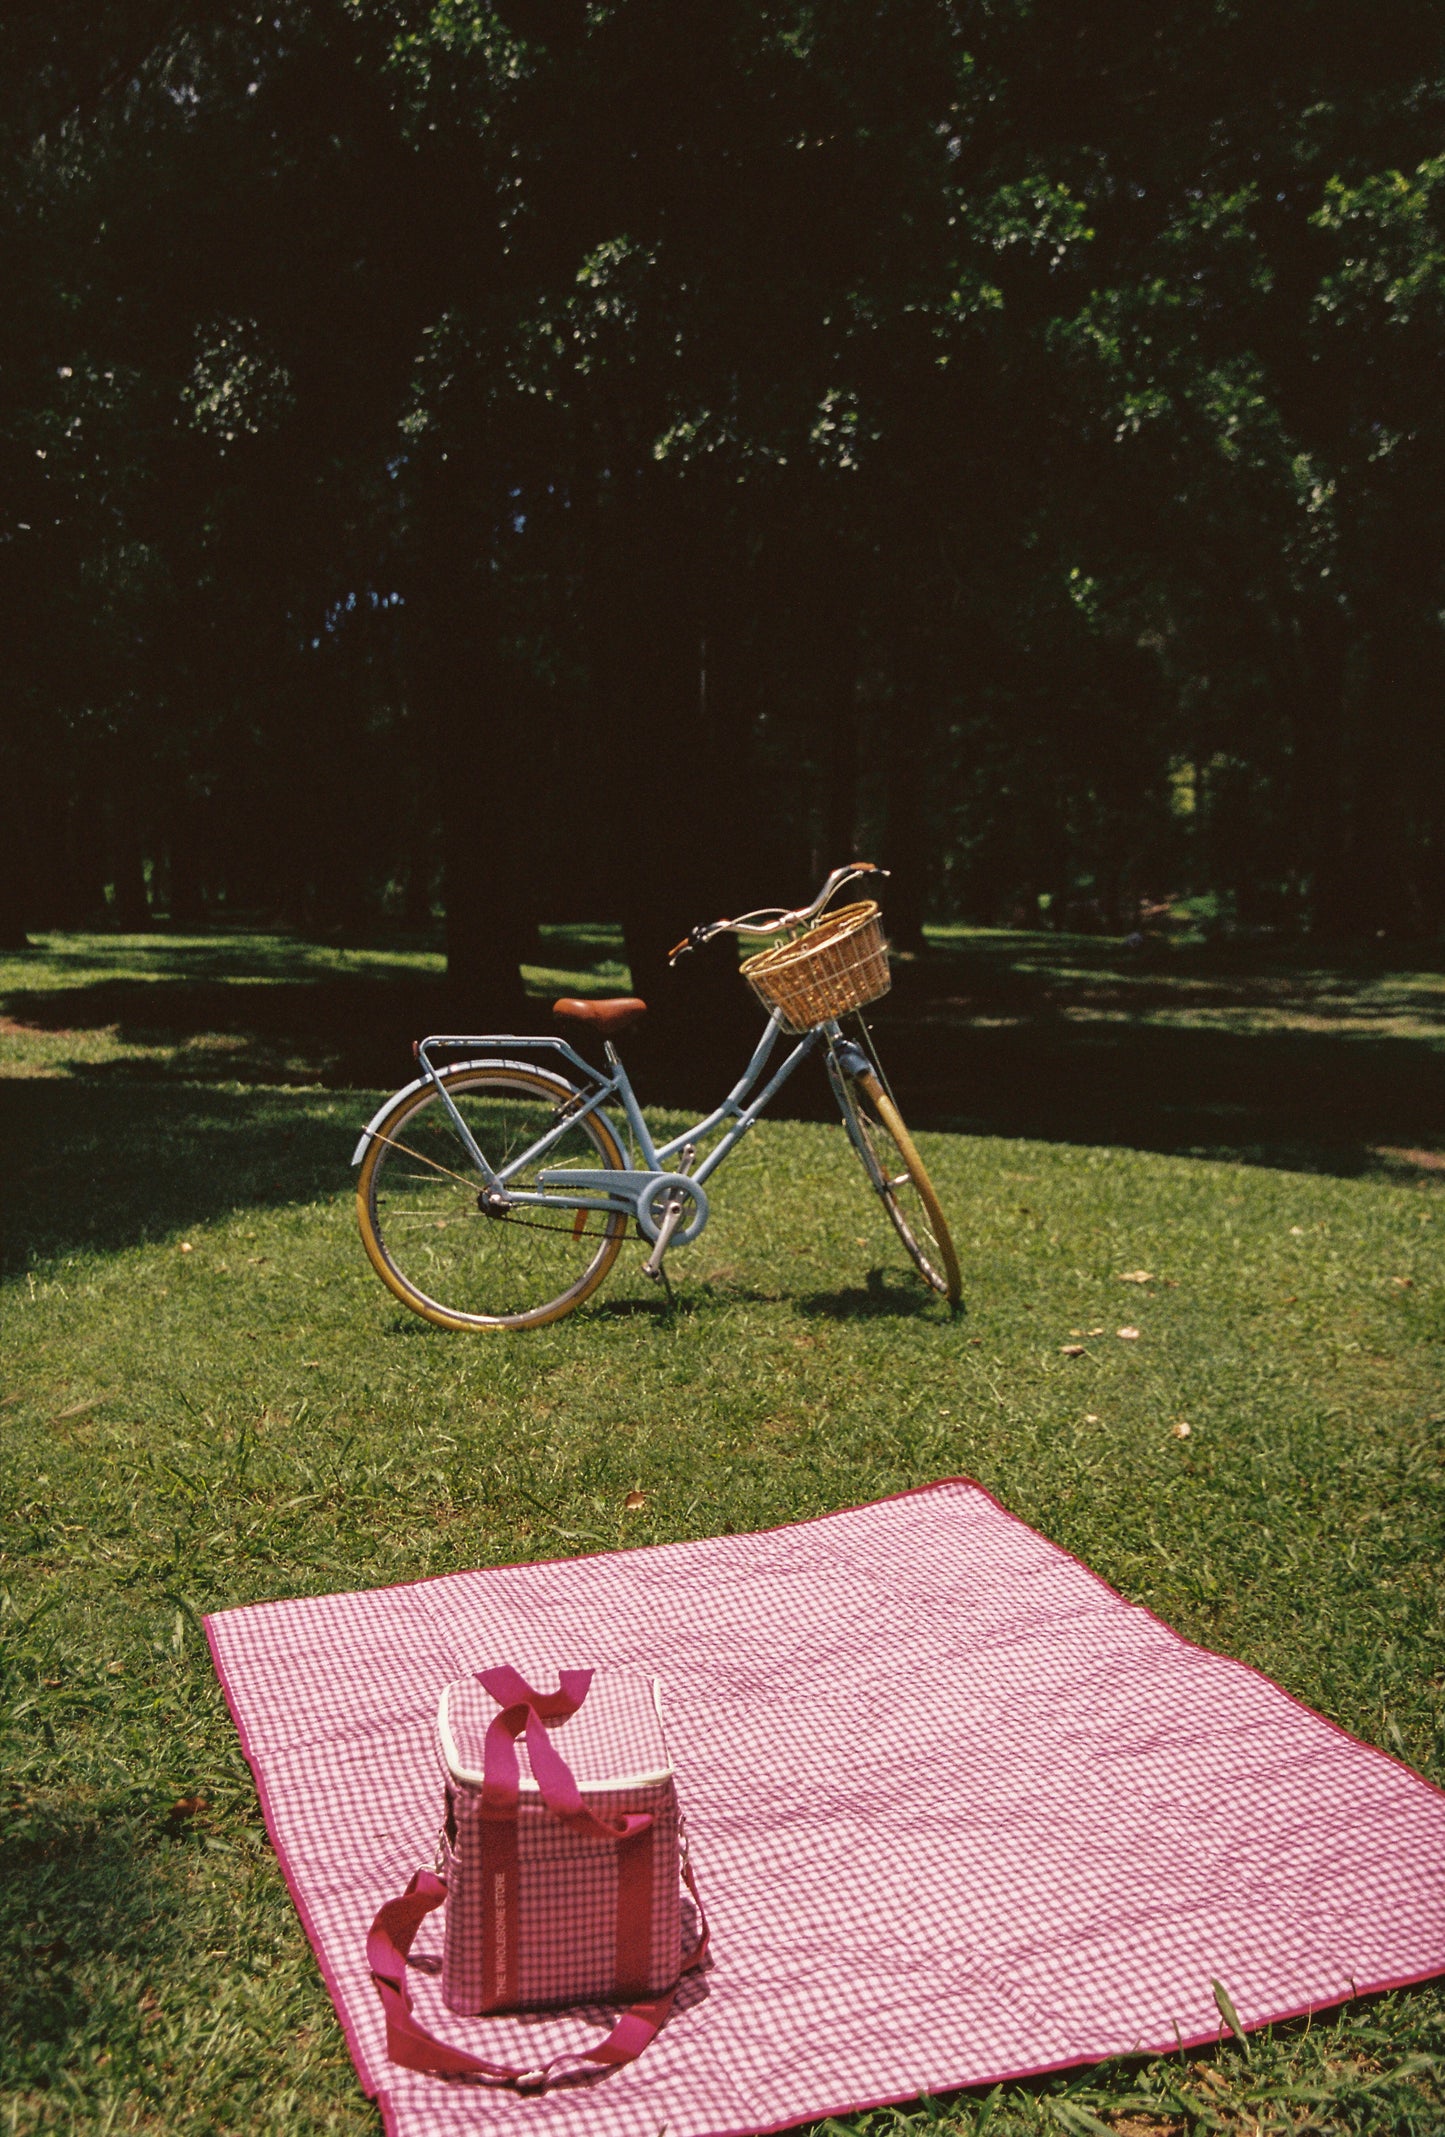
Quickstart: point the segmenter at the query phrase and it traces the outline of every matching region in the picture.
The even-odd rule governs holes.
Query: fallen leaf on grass
[[[1407,1276],[1403,1277],[1397,1276],[1391,1279],[1392,1284],[1400,1288],[1412,1288],[1414,1283],[1414,1279]]]
[[[1061,1346],[1061,1354],[1067,1357],[1078,1357],[1086,1354],[1086,1346],[1082,1343],[1071,1343]]]
[[[1145,1284],[1155,1281],[1151,1273],[1142,1269],[1122,1273],[1117,1277],[1118,1281],[1134,1284]]]
[[[1105,1329],[1101,1326],[1089,1330],[1087,1333],[1090,1336],[1098,1336],[1105,1333]]]
[[[648,1494],[642,1490],[634,1489],[629,1491],[623,1503],[625,1511],[636,1511],[645,1509],[648,1504]]]
[[[1130,1326],[1124,1326],[1116,1330],[1117,1337],[1124,1340],[1137,1340],[1140,1335],[1140,1329]]]
[[[1180,1419],[1175,1422],[1171,1429],[1172,1435],[1181,1440],[1187,1438],[1191,1435],[1192,1427],[1188,1420]]]
[[[1092,1413],[1086,1413],[1083,1420],[1087,1424],[1096,1424],[1100,1422],[1099,1416]]]
[[[208,1800],[202,1793],[182,1798],[173,1803],[168,1813],[169,1820],[175,1823],[180,1823],[193,1817],[207,1808]]]
[[[22,1393],[16,1393],[0,1398],[0,1407],[7,1407],[24,1399]]]
[[[179,1246],[179,1252],[183,1254],[190,1254],[193,1250],[192,1244],[188,1242],[182,1242]]]
[[[119,1661],[111,1661],[106,1667],[108,1674],[115,1675],[119,1675],[124,1673],[124,1664]]]

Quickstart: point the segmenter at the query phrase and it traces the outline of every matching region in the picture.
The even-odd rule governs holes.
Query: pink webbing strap
[[[502,1708],[489,1725],[485,1739],[481,1809],[483,1818],[515,1819],[519,1800],[520,1772],[515,1740],[525,1730],[529,1759],[542,1799],[553,1814],[589,1838],[624,1840],[646,1831],[652,1822],[650,1813],[629,1814],[614,1820],[600,1820],[585,1806],[577,1781],[549,1737],[545,1722],[570,1718],[580,1707],[592,1680],[592,1671],[561,1671],[559,1694],[537,1694],[513,1668],[501,1667],[479,1674],[479,1681]]]
[[[447,1896],[444,1882],[430,1873],[421,1870],[413,1876],[404,1895],[381,1906],[367,1939],[368,1961],[385,2010],[387,2052],[393,2062],[414,2070],[452,2076],[478,2077],[523,2088],[542,2088],[560,2074],[580,2074],[586,2064],[604,2068],[622,2066],[639,2056],[667,2020],[675,1997],[677,1985],[655,1998],[639,2002],[620,2015],[606,2039],[593,2049],[555,2057],[541,2067],[526,2069],[494,2063],[440,2040],[416,2020],[406,1979],[407,1956],[420,1923]],[[710,1934],[690,1866],[684,1863],[683,1876],[698,1908],[701,1933],[698,1944],[682,1964],[684,1974],[702,1965]]]

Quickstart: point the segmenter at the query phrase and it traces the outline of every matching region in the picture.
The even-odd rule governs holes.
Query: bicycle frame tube
[[[613,1194],[603,1173],[587,1181],[587,1192],[569,1194],[558,1185],[541,1192],[511,1191],[517,1205],[545,1204],[635,1211],[639,1192],[656,1176],[667,1171],[668,1158],[728,1122],[732,1123],[697,1169],[686,1176],[702,1184],[728,1156],[804,1058],[829,1038],[826,1029],[805,1033],[755,1098],[749,1101],[775,1049],[783,1026],[771,1017],[740,1079],[718,1108],[659,1148],[654,1142],[625,1067],[609,1042],[606,1047],[611,1076],[605,1076],[563,1040],[510,1034],[433,1035],[417,1045],[417,1059],[439,1095],[465,1148],[489,1187],[507,1192],[507,1182],[542,1156],[573,1125],[615,1098],[620,1104],[646,1169],[616,1176]],[[432,1048],[547,1048],[560,1052],[585,1075],[591,1087],[585,1101],[498,1173],[486,1162],[429,1055]]]
[[[664,1160],[688,1142],[698,1140],[730,1118],[733,1123],[691,1176],[703,1183],[721,1165],[804,1058],[818,1047],[823,1035],[816,1030],[803,1035],[755,1099],[747,1103],[748,1094],[762,1075],[783,1027],[772,1017],[743,1076],[719,1108],[682,1135],[671,1140],[657,1155]]]
[[[701,1164],[686,1176],[704,1182],[735,1146],[804,1057],[815,1048],[823,1034],[815,1031],[805,1034],[751,1106],[746,1101],[771,1056],[783,1028],[776,1018],[771,1017],[741,1078],[719,1107],[660,1147],[655,1145],[625,1068],[610,1042],[605,1050],[613,1073],[612,1085],[626,1113],[630,1129],[647,1164],[656,1171],[665,1170],[668,1159],[730,1119],[735,1123]]]
[[[438,1094],[464,1146],[490,1189],[503,1186],[506,1175],[500,1175],[491,1167],[477,1145],[429,1055],[429,1048],[471,1047],[478,1045],[526,1048],[550,1048],[561,1052],[594,1083],[601,1086],[583,1112],[590,1112],[615,1086],[605,1082],[594,1068],[565,1041],[547,1036],[530,1037],[508,1034],[491,1034],[483,1036],[432,1035],[417,1044],[415,1056]],[[510,1175],[558,1137],[568,1123],[562,1123],[505,1171]]]

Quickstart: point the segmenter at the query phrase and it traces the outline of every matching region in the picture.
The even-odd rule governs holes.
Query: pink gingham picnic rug
[[[527,2130],[582,2137],[741,2137],[852,2109],[1138,2051],[1163,2051],[1220,2037],[1217,1979],[1248,2027],[1445,1972],[1445,1796],[1402,1765],[1353,1739],[1247,1667],[1193,1646],[962,1479],[780,1530],[444,1577],[411,1586],[234,1609],[207,1620],[213,1651],[288,1882],[341,2017],[358,2071],[394,2137]],[[504,1661],[536,1684],[573,1665],[647,1670],[663,1680],[668,1735],[713,1939],[708,1967],[685,1981],[667,2024],[638,2062],[534,2096],[404,2070],[389,2062],[364,1946],[371,1917],[433,1855],[440,1801],[433,1723],[443,1683]],[[498,2060],[532,2065],[601,2037],[611,2012],[465,2020],[444,2009],[433,1971],[442,1933],[436,1916],[417,1939],[411,1985],[418,2017],[434,2032]]]

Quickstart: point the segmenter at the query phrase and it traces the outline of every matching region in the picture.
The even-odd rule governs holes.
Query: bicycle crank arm
[[[656,1242],[641,1271],[644,1275],[658,1282],[662,1278],[664,1257],[685,1211],[685,1200],[681,1194],[674,1194],[670,1198],[659,1228]]]
[[[656,1240],[651,1254],[643,1265],[643,1274],[654,1280],[662,1280],[664,1258],[691,1202],[699,1220],[685,1236],[695,1236],[706,1216],[707,1205],[699,1187],[681,1177],[668,1181],[664,1175],[639,1202],[639,1222],[656,1223]],[[680,1153],[683,1175],[696,1158],[696,1145],[688,1143]],[[660,1221],[655,1214],[655,1207],[660,1195],[665,1192],[666,1200]]]

